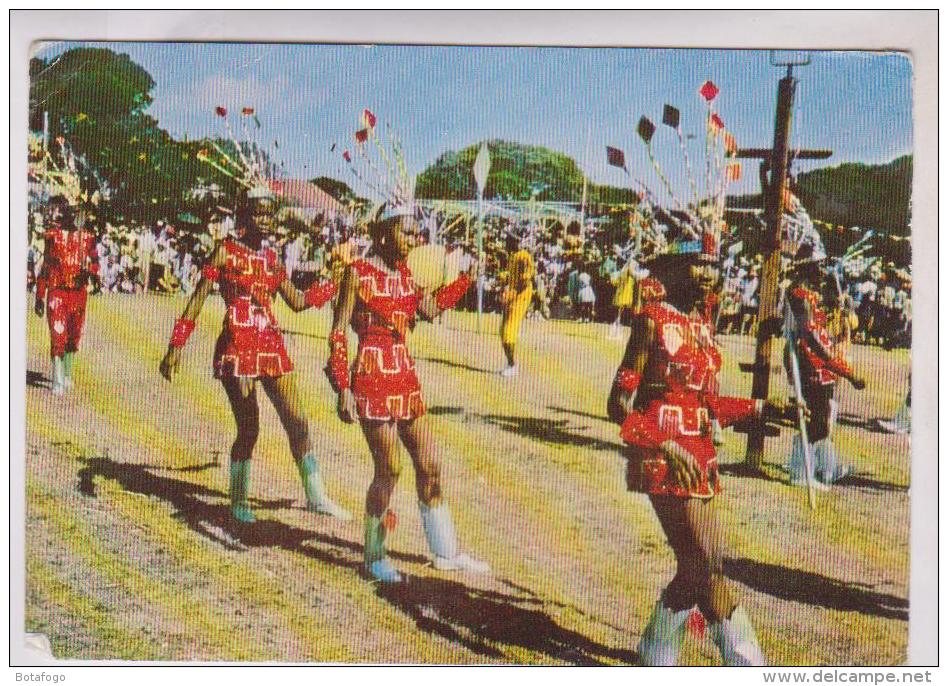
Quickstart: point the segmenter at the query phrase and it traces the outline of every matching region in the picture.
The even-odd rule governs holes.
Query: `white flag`
[[[485,143],[481,145],[474,164],[473,171],[478,188],[478,192],[482,195],[485,189],[491,162],[487,145]]]

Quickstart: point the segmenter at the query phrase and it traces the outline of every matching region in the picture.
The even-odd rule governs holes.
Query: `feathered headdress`
[[[688,181],[690,198],[684,202],[675,191],[656,155],[655,147],[658,128],[648,117],[642,115],[637,126],[637,134],[645,145],[652,169],[671,201],[671,207],[662,207],[648,184],[632,176],[625,165],[624,152],[607,146],[607,160],[610,165],[623,168],[639,189],[641,220],[638,225],[642,236],[641,254],[645,260],[664,255],[699,255],[706,259],[718,261],[721,244],[727,226],[724,218],[725,202],[728,185],[741,178],[741,165],[736,160],[738,150],[736,140],[726,129],[723,119],[715,110],[714,102],[720,91],[712,81],[706,81],[697,92],[706,104],[704,160],[704,181],[698,182],[681,125],[681,111],[668,103],[663,107],[662,124],[674,131],[677,136],[679,164],[684,167]]]
[[[359,127],[353,135],[353,147],[342,150],[342,158],[353,175],[376,196],[377,205],[369,215],[375,220],[384,220],[392,217],[409,215],[418,217],[419,210],[414,201],[415,178],[409,173],[400,139],[394,133],[390,127],[386,126],[386,134],[381,132],[376,115],[370,109],[363,109],[360,116]]]
[[[39,186],[46,197],[63,196],[72,206],[89,204],[98,206],[101,196],[99,189],[84,190],[80,168],[83,162],[75,155],[67,141],[62,137],[57,138],[58,153],[54,156],[44,144],[41,136],[31,134],[29,141],[29,175]],[[94,184],[94,175],[87,170],[87,178],[91,178]]]
[[[223,139],[231,143],[233,150],[227,151],[215,141],[208,141],[208,147],[202,148],[197,154],[197,159],[237,182],[251,199],[264,199],[272,197],[275,179],[275,169],[268,152],[257,139],[257,134],[262,127],[253,107],[241,107],[240,124],[243,136],[238,140],[231,125],[227,108],[223,106],[216,106],[214,111],[216,117],[220,119],[223,127]],[[274,140],[274,148],[279,145]],[[254,126],[250,127],[251,120]]]

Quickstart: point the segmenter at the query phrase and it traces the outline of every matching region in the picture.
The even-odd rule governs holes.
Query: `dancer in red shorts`
[[[176,321],[168,349],[160,367],[161,374],[170,381],[179,364],[182,349],[195,326],[195,321],[216,281],[227,308],[226,317],[214,351],[214,375],[221,381],[232,408],[237,426],[237,435],[231,450],[230,492],[232,516],[242,524],[256,521],[248,500],[251,456],[259,433],[259,411],[255,386],[259,382],[275,408],[288,437],[291,451],[302,480],[308,510],[347,520],[351,515],[330,499],[326,493],[296,384],[292,375],[293,368],[270,304],[278,292],[294,311],[322,307],[338,290],[332,282],[316,283],[304,293],[294,287],[277,255],[272,249],[262,247],[263,235],[261,227],[269,223],[268,208],[261,202],[248,201],[236,214],[236,238],[224,240],[215,250],[202,271],[202,277],[181,318]]]
[[[427,423],[421,390],[406,343],[407,333],[414,326],[417,312],[428,320],[457,303],[471,284],[471,275],[465,274],[432,295],[417,289],[405,259],[417,241],[418,227],[408,208],[383,213],[378,221],[369,224],[374,247],[368,257],[351,263],[344,277],[330,338],[330,359],[326,371],[338,396],[338,415],[348,424],[358,419],[374,460],[375,474],[366,496],[365,563],[367,573],[376,580],[392,583],[402,578],[386,556],[385,536],[395,527],[395,516],[388,506],[400,472],[399,443],[407,449],[416,471],[416,487],[423,527],[437,569],[488,573],[489,566],[460,552],[450,511],[443,499],[437,446]],[[360,339],[354,366],[350,373],[346,332],[350,324]]]
[[[721,354],[712,337],[713,328],[703,306],[718,277],[716,237],[707,233],[702,240],[672,242],[667,253],[652,257],[648,267],[666,288],[665,300],[647,303],[633,321],[627,349],[613,385],[608,404],[610,418],[622,424],[621,436],[628,445],[627,484],[630,490],[647,493],[677,559],[677,573],[659,600],[639,643],[639,658],[646,665],[676,665],[686,621],[695,605],[710,623],[712,635],[727,665],[764,665],[764,658],[746,613],[733,599],[723,574],[723,532],[718,521],[714,498],[720,491],[716,453],[712,437],[712,417],[725,427],[750,417],[778,418],[787,414],[783,403],[722,396],[717,393],[717,377],[722,365]]]
[[[99,268],[95,235],[85,228],[86,212],[80,208],[77,219],[66,197],[56,196],[51,199],[49,207],[49,226],[45,232],[45,247],[43,263],[37,282],[37,290],[34,310],[39,317],[46,313],[50,332],[50,353],[52,361],[52,394],[59,395],[72,386],[73,357],[79,348],[84,325],[87,300],[87,284],[90,277],[97,278]]]

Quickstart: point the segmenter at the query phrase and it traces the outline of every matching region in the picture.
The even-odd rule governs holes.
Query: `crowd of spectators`
[[[488,312],[500,312],[505,279],[508,237],[514,234],[533,257],[536,265],[535,304],[530,314],[590,322],[614,322],[618,313],[613,301],[622,270],[633,268],[631,242],[618,245],[593,224],[582,231],[577,221],[547,219],[542,221],[494,216],[484,219],[482,244],[485,258],[483,307]],[[97,231],[100,279],[97,288],[105,293],[192,293],[199,277],[199,269],[217,241],[231,229],[226,220],[199,232],[190,226],[175,227],[162,222],[152,227],[106,226]],[[864,275],[843,282],[841,295],[830,278],[825,297],[848,321],[847,335],[852,341],[893,347],[911,344],[911,278],[909,272],[876,262]],[[318,222],[308,231],[277,230],[268,241],[280,253],[292,279],[303,289],[318,278],[329,278],[328,258],[335,245],[349,241],[358,255],[368,249],[368,238],[339,222]],[[756,335],[762,260],[760,254],[729,256],[722,265],[722,288],[714,315],[718,334]],[[455,228],[435,238],[453,248],[477,253],[477,230],[468,222],[454,222]],[[31,239],[28,256],[28,277],[31,290],[40,267],[42,254],[42,216],[37,212],[31,219]],[[460,305],[468,310],[478,307],[474,288]]]

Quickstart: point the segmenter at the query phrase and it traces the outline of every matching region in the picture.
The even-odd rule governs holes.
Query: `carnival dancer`
[[[84,325],[87,301],[87,285],[90,279],[98,279],[99,266],[95,234],[85,226],[88,216],[86,209],[80,208],[75,213],[66,197],[58,195],[50,199],[43,262],[37,281],[37,289],[34,310],[41,318],[46,312],[50,335],[50,354],[52,362],[52,379],[51,390],[54,395],[60,395],[73,386],[73,371],[74,357],[80,346]]]
[[[374,477],[366,495],[365,541],[365,570],[375,580],[395,584],[403,579],[386,555],[386,539],[395,526],[396,516],[389,508],[390,499],[400,473],[399,443],[407,449],[415,470],[417,496],[423,527],[436,569],[489,573],[489,566],[460,551],[450,511],[442,492],[438,447],[427,422],[421,390],[406,343],[408,332],[414,326],[417,313],[429,320],[455,305],[468,289],[477,266],[431,295],[417,288],[405,260],[420,236],[410,205],[385,208],[369,226],[373,246],[366,257],[351,262],[344,277],[330,337],[330,355],[326,373],[338,395],[336,408],[341,419],[348,423],[359,421],[374,462]],[[347,348],[347,330],[351,325],[360,340],[351,372]]]
[[[821,265],[825,256],[811,243],[805,243],[797,251],[790,273],[791,283],[787,298],[793,321],[792,343],[785,346],[785,368],[791,369],[791,355],[796,355],[800,373],[802,399],[808,407],[811,417],[805,428],[812,451],[813,483],[820,487],[829,486],[848,475],[851,467],[840,464],[832,438],[836,412],[833,398],[837,381],[840,377],[848,380],[855,389],[862,390],[866,383],[842,357],[835,353],[834,344],[827,329],[828,320],[821,293],[825,276]],[[794,435],[788,467],[791,485],[807,486],[806,462],[804,454],[803,435]]]
[[[270,305],[277,292],[295,312],[323,306],[336,294],[337,287],[332,281],[318,282],[303,293],[293,285],[275,251],[261,246],[270,218],[263,191],[251,191],[235,214],[235,237],[226,239],[217,245],[201,272],[201,278],[180,319],[176,321],[167,352],[159,367],[161,373],[169,382],[179,366],[182,349],[191,334],[206,299],[217,283],[227,308],[222,330],[214,351],[214,374],[222,384],[231,406],[237,426],[237,435],[231,449],[230,478],[231,513],[238,522],[249,524],[256,521],[249,503],[250,461],[259,432],[259,412],[256,389],[258,381],[275,408],[285,431],[302,481],[308,511],[346,520],[352,517],[327,495],[299,393],[292,374],[293,366]]]
[[[677,572],[658,600],[638,646],[639,661],[647,665],[675,665],[687,623],[695,605],[710,625],[710,634],[726,665],[764,665],[765,659],[747,614],[732,595],[723,573],[724,533],[717,514],[716,496],[721,492],[712,420],[725,428],[743,420],[775,421],[792,415],[797,409],[777,400],[756,400],[720,395],[717,377],[722,368],[722,355],[717,346],[708,306],[719,278],[720,245],[726,226],[724,215],[728,183],[740,177],[736,140],[725,129],[712,104],[720,89],[708,80],[698,91],[707,104],[706,177],[704,196],[700,195],[685,158],[693,199],[685,203],[678,197],[654,154],[655,125],[644,116],[637,127],[656,175],[661,179],[676,211],[666,211],[656,205],[655,194],[637,179],[642,207],[652,219],[641,227],[643,264],[665,289],[664,300],[647,303],[632,321],[629,341],[606,406],[611,419],[621,424],[620,434],[627,445],[627,485],[630,490],[647,494],[676,558]],[[683,155],[685,146],[678,108],[666,104],[662,122],[676,131]],[[611,159],[621,157],[608,150]]]
[[[521,247],[516,236],[510,235],[507,239],[508,262],[506,287],[502,296],[502,301],[504,310],[500,328],[500,336],[503,350],[508,364],[500,373],[504,377],[514,377],[519,373],[515,357],[515,350],[522,324],[533,298],[533,281],[536,271],[533,259],[529,252]]]
[[[727,665],[763,665],[765,661],[747,614],[733,597],[723,574],[723,532],[716,513],[715,497],[720,491],[716,453],[712,440],[711,415],[724,427],[751,417],[776,420],[788,414],[784,403],[720,396],[715,389],[723,358],[712,337],[712,324],[703,307],[718,278],[717,252],[708,236],[704,241],[691,241],[672,246],[673,253],[653,257],[647,267],[665,285],[666,300],[647,304],[633,320],[627,349],[613,385],[608,407],[611,419],[622,424],[621,436],[628,445],[627,484],[630,490],[647,493],[677,559],[677,574],[661,595],[639,644],[639,658],[646,665],[675,665],[687,619],[696,605],[710,624],[712,636]]]

